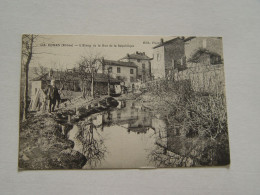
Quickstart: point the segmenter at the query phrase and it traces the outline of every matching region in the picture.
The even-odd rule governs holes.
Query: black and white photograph
[[[105,169],[162,168],[217,166],[230,165],[230,157],[224,67],[223,45],[221,37],[173,36],[105,36],[83,35],[51,35],[23,34],[22,38],[21,63],[20,102],[19,155],[18,164],[19,170],[81,169]]]
[[[0,194],[9,195],[107,195],[232,195],[260,195],[260,130],[260,93],[259,89],[260,77],[260,0],[181,0],[111,0],[107,1],[97,0],[46,0],[42,1],[28,0],[0,0],[0,78],[1,82],[0,89]]]

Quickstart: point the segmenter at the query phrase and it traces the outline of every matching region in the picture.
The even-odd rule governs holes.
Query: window
[[[121,73],[121,71],[120,67],[117,67],[117,73]]]
[[[134,70],[132,69],[130,69],[130,74],[134,74]]]
[[[135,81],[134,77],[130,77],[130,82],[134,82]]]
[[[145,70],[145,64],[143,62],[142,67],[142,71],[144,74]]]
[[[140,59],[137,59],[137,62],[140,62]]]
[[[119,76],[115,77],[119,80],[121,80],[121,77]]]
[[[109,67],[108,70],[109,73],[112,73],[112,67]]]
[[[121,113],[119,111],[117,114],[117,119],[121,119]]]

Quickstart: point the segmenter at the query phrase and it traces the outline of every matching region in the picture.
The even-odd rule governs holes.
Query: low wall
[[[211,65],[190,64],[188,68],[188,69],[178,72],[177,71],[174,75],[174,79],[178,81],[183,80],[190,80],[193,90],[199,92],[223,93],[225,92],[225,85],[224,68],[224,64],[212,65]]]

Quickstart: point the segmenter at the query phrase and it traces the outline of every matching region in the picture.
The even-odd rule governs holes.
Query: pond
[[[74,148],[72,148],[86,156],[87,162],[83,168],[83,169],[122,168],[149,168],[156,167],[156,162],[152,159],[152,154],[159,145],[167,147],[167,143],[163,143],[165,131],[165,124],[159,115],[152,114],[149,110],[144,108],[140,102],[136,101],[120,101],[117,108],[93,115],[75,124],[68,134],[68,138],[74,142]]]
[[[72,129],[67,133],[68,138],[74,142],[74,149],[84,155],[87,160],[86,164],[81,168],[86,169],[101,169],[124,168],[136,168],[177,167],[209,166],[225,164],[228,160],[228,152],[225,145],[229,143],[218,141],[224,138],[225,134],[220,135],[216,140],[199,133],[192,135],[185,124],[193,121],[184,120],[184,123],[174,122],[170,124],[160,114],[152,112],[143,106],[142,102],[130,100],[127,101],[120,101],[118,107],[95,114],[88,117],[74,125]]]

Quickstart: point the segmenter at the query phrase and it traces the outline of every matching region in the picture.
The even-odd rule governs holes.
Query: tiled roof
[[[144,54],[146,53],[139,52],[135,52],[137,53],[129,54],[128,54],[124,57],[121,59],[132,59],[147,60],[152,60],[152,58],[151,58],[146,55]]]
[[[114,66],[112,65],[119,66],[134,67],[138,68],[137,67],[137,65],[136,65],[132,62],[124,62],[120,61],[108,60],[104,60],[104,62],[106,65],[110,65]]]
[[[42,80],[49,81],[53,79],[56,80],[62,80],[66,79],[68,81],[76,81],[81,80],[79,72],[59,72],[53,71],[52,73],[52,77],[49,76],[49,73],[47,73],[41,76],[35,78],[30,81],[38,81]],[[101,73],[96,73],[94,77],[94,81],[97,82],[108,82],[108,78],[109,79],[111,83],[120,83],[121,81],[117,79],[110,77],[108,77],[108,75]],[[85,73],[84,76],[84,80],[87,81],[91,81],[91,73]]]

